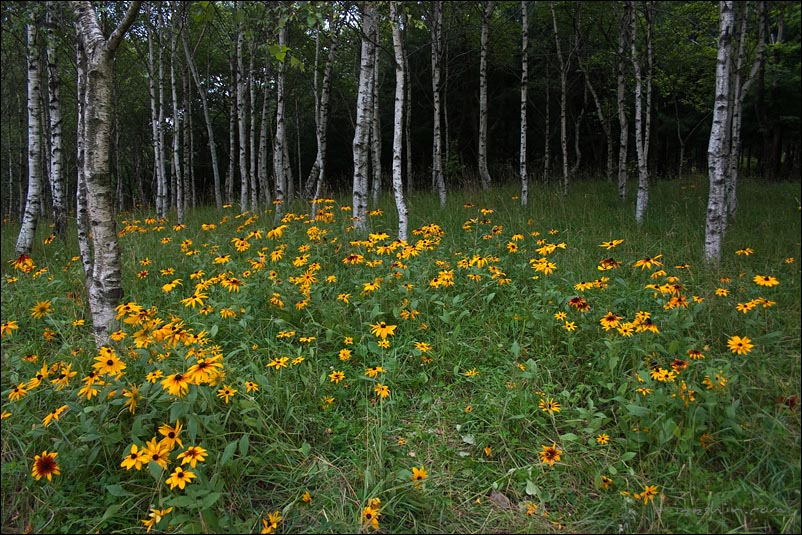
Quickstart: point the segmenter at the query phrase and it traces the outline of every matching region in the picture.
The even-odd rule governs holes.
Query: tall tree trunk
[[[370,140],[371,165],[372,177],[372,198],[374,207],[378,207],[379,198],[382,186],[381,147],[381,143],[379,97],[379,55],[378,50],[380,34],[377,30],[373,37],[377,47],[377,51],[374,55],[373,74],[373,82],[374,90],[373,95]]]
[[[432,25],[431,29],[432,39],[432,78],[433,100],[433,145],[432,184],[438,193],[441,207],[446,204],[446,192],[443,165],[443,146],[441,128],[441,119],[442,115],[441,104],[442,89],[441,84],[441,75],[443,44],[442,34],[443,18],[443,1],[435,0],[432,4]]]
[[[229,150],[228,167],[226,179],[226,203],[233,203],[235,174],[236,172],[237,150],[236,140],[237,128],[236,94],[237,90],[236,59],[234,54],[230,54],[229,61],[230,67],[229,90]]]
[[[288,183],[284,158],[286,152],[285,106],[285,65],[281,60],[278,65],[277,90],[276,131],[274,138],[273,156],[276,194],[275,199],[276,206],[275,215],[275,221],[278,222],[283,216],[285,209],[284,204],[286,200]],[[286,47],[286,26],[282,25],[279,29],[279,46]]]
[[[394,1],[390,3],[390,15],[392,30],[396,80],[394,114],[393,143],[393,189],[399,221],[398,240],[407,241],[407,233],[408,221],[406,204],[404,199],[402,177],[402,156],[403,120],[405,89],[404,85],[406,76],[405,71],[404,52],[398,18],[398,3]]]
[[[266,73],[264,83],[265,90],[263,97],[263,103],[261,117],[258,169],[259,192],[262,206],[269,207],[272,200],[272,196],[269,185],[268,162],[268,140],[269,124],[268,105],[269,101],[267,92],[268,84],[268,76]]]
[[[48,86],[50,118],[50,183],[53,206],[54,229],[57,236],[66,243],[67,215],[65,188],[62,160],[62,127],[60,89],[61,84],[56,57],[56,46],[54,32],[54,13],[55,5],[52,1],[47,4],[47,21],[46,28],[48,75]]]
[[[41,66],[37,39],[38,31],[35,23],[31,23],[27,25],[28,47],[27,105],[28,117],[28,186],[24,214],[21,227],[16,244],[16,255],[29,254],[32,248],[40,211],[42,183],[41,170],[42,153],[41,142]]]
[[[721,259],[723,237],[726,229],[726,174],[729,169],[730,115],[730,98],[732,42],[734,24],[733,1],[720,1],[720,26],[718,44],[716,75],[715,101],[711,131],[708,148],[708,167],[710,184],[706,220],[704,252],[706,263],[718,265]]]
[[[192,117],[191,98],[191,86],[189,78],[188,68],[186,65],[182,72],[183,100],[184,113],[185,117],[183,131],[183,175],[182,179],[183,183],[183,189],[185,193],[184,199],[184,208],[190,207],[195,208],[197,204],[196,188],[194,183],[192,171],[193,161]]]
[[[406,165],[407,191],[412,192],[413,176],[412,142],[411,135],[412,95],[409,68],[409,52],[404,43],[406,39],[402,39],[402,46],[404,46],[404,59],[405,87],[406,94],[405,99],[404,128],[404,136],[406,148]],[[402,15],[402,19],[404,26],[404,38],[406,34],[407,20],[406,11]]]
[[[479,113],[480,117],[478,159],[480,180],[482,189],[486,190],[490,188],[492,181],[488,170],[487,155],[487,116],[488,112],[487,107],[487,50],[488,44],[489,20],[496,3],[490,1],[486,1],[484,7],[482,15],[480,54],[480,102]]]
[[[643,97],[642,93],[643,77],[637,50],[637,14],[634,0],[630,0],[629,5],[630,14],[631,60],[635,75],[635,136],[638,165],[638,187],[635,218],[638,225],[642,224],[648,204],[649,187],[648,154],[650,119],[650,109],[651,98],[650,94],[651,64],[648,65],[647,78],[647,102],[645,115],[643,109]],[[651,49],[651,8],[647,6],[646,16],[647,20],[647,47]],[[649,63],[651,63],[651,52],[649,52]]]
[[[632,39],[629,35],[629,9],[622,9],[619,31],[617,54],[617,93],[618,115],[620,129],[618,167],[618,192],[620,200],[625,200],[627,193],[627,162],[629,133],[626,112],[625,62],[627,39]]]
[[[86,115],[87,57],[81,39],[77,37],[76,44],[76,85],[77,89],[76,158],[77,177],[76,190],[76,213],[77,233],[79,249],[85,280],[89,281],[92,276],[93,261],[90,236],[91,232],[89,220],[87,184],[85,174],[86,144],[86,125],[87,119]],[[144,200],[144,195],[139,197]],[[140,185],[144,182],[140,180]]]
[[[560,66],[560,83],[561,87],[560,116],[560,124],[563,178],[562,182],[563,190],[563,196],[567,196],[568,192],[568,184],[569,178],[566,117],[567,99],[567,72],[569,66],[562,53],[559,37],[556,15],[554,8],[553,2],[549,2],[552,18],[555,41],[558,59]]]
[[[246,102],[247,82],[244,67],[243,51],[244,39],[244,26],[240,24],[237,34],[237,87],[236,100],[238,121],[239,147],[240,200],[240,208],[241,212],[247,212],[249,209],[249,181],[247,153],[248,149],[247,126],[247,106]]]
[[[157,217],[162,218],[166,217],[168,209],[169,196],[169,192],[167,184],[167,174],[165,158],[165,141],[164,136],[165,114],[165,92],[164,59],[163,61],[164,50],[162,40],[164,33],[164,21],[160,6],[158,6],[159,34],[158,63],[158,132],[159,150],[158,154],[159,168],[161,171],[157,188]]]
[[[179,29],[178,16],[178,6],[174,1],[171,15],[172,23],[170,71],[171,92],[173,107],[173,123],[172,127],[173,131],[173,156],[175,204],[178,224],[183,224],[184,214],[184,193],[182,172],[180,156],[180,140],[181,126],[183,121],[178,99],[177,84],[175,72],[175,64],[177,57],[177,41]]]
[[[520,130],[519,171],[521,183],[521,191],[520,200],[522,206],[526,206],[528,202],[527,148],[527,96],[528,74],[528,19],[527,4],[526,0],[521,0],[522,32],[521,52],[522,60],[522,68],[520,98],[520,119],[521,123]]]
[[[741,126],[744,100],[762,63],[765,47],[766,1],[760,1],[759,6],[759,24],[756,55],[750,71],[741,85],[741,75],[744,65],[749,3],[744,3],[740,29],[738,53],[736,59],[733,86],[734,97],[732,102],[731,139],[730,157],[728,179],[726,187],[726,202],[728,218],[734,218],[737,211],[737,199],[736,192],[739,175],[739,164],[741,152]]]
[[[113,193],[109,169],[109,162],[111,91],[113,83],[112,61],[115,53],[125,33],[135,20],[140,7],[140,1],[131,2],[123,20],[107,40],[103,35],[96,15],[89,1],[71,2],[76,18],[76,25],[87,60],[85,102],[86,120],[84,125],[85,145],[84,174],[86,185],[88,213],[91,227],[93,251],[92,276],[86,279],[96,344],[100,346],[108,344],[110,333],[116,326],[116,307],[123,295],[121,280],[121,259],[113,210]]]
[[[353,145],[353,161],[354,165],[353,186],[353,203],[352,210],[355,230],[362,232],[367,231],[368,177],[368,145],[371,120],[373,96],[373,64],[376,51],[375,44],[370,38],[374,33],[377,27],[377,6],[371,2],[362,2],[362,30],[361,61],[356,114],[356,124]]]
[[[255,46],[253,42],[250,47],[249,70],[249,90],[250,104],[249,108],[250,112],[250,132],[249,139],[250,155],[249,168],[250,190],[250,202],[251,210],[256,211],[258,208],[258,190],[256,160],[257,153],[256,146],[256,127],[257,123],[256,118],[256,101],[257,103],[256,79],[254,66]]]
[[[214,131],[208,104],[207,94],[205,89],[201,83],[197,68],[190,52],[186,26],[185,24],[182,28],[182,38],[184,50],[188,66],[191,72],[201,100],[206,127],[213,172],[215,201],[217,210],[222,210],[222,189],[217,154],[217,150],[214,135]]]

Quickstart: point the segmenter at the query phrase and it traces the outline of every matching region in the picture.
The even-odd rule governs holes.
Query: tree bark
[[[362,232],[367,231],[368,178],[368,144],[372,110],[373,94],[373,64],[375,51],[375,45],[370,38],[374,33],[377,26],[376,5],[371,2],[362,2],[362,31],[361,60],[356,117],[356,124],[353,145],[353,160],[354,166],[352,211],[355,230]]]
[[[255,47],[253,42],[250,47],[249,67],[248,72],[250,105],[249,106],[250,123],[249,140],[250,155],[249,168],[250,192],[250,204],[251,210],[256,211],[259,205],[256,160],[257,155],[256,144],[256,127],[257,123],[256,106],[257,99],[256,80],[254,65]]]
[[[16,244],[16,252],[18,256],[31,253],[40,211],[42,182],[41,172],[42,150],[40,138],[41,138],[41,66],[37,39],[38,31],[35,23],[27,24],[28,47],[27,105],[28,117],[28,186],[24,214],[21,227]]]
[[[76,16],[76,25],[87,60],[86,65],[85,107],[86,117],[84,127],[85,143],[84,176],[86,185],[88,213],[92,236],[92,276],[86,279],[96,344],[100,346],[108,344],[110,333],[116,325],[116,307],[123,295],[121,280],[121,260],[113,211],[113,193],[109,168],[111,88],[113,81],[112,61],[115,53],[125,33],[134,22],[140,7],[140,1],[131,2],[123,20],[107,40],[103,35],[96,15],[89,1],[74,1],[72,6]]]
[[[182,38],[184,50],[188,66],[191,72],[201,100],[207,132],[214,180],[214,193],[217,210],[222,210],[222,189],[213,126],[209,109],[207,95],[206,91],[201,83],[197,68],[190,52],[186,26],[185,24],[182,28]]]
[[[549,2],[552,18],[554,35],[558,59],[560,66],[560,83],[561,87],[560,116],[560,124],[563,178],[562,182],[563,190],[563,196],[567,196],[569,179],[566,117],[567,101],[567,72],[569,66],[563,55],[560,43],[557,22],[553,2]]]
[[[247,89],[247,83],[244,68],[243,50],[244,40],[244,29],[241,23],[237,33],[237,44],[236,48],[237,58],[237,86],[236,101],[238,121],[239,147],[240,202],[240,208],[241,212],[247,212],[249,209],[249,181],[247,153],[248,149],[247,126],[247,106],[245,101]]]
[[[706,263],[718,265],[721,259],[723,237],[726,229],[726,174],[729,168],[728,153],[730,133],[730,100],[732,37],[734,25],[733,1],[720,1],[720,26],[718,44],[716,75],[715,100],[712,125],[708,148],[708,168],[710,185],[706,219],[704,254]]]
[[[480,105],[479,112],[480,116],[479,137],[479,145],[478,152],[480,181],[483,191],[490,188],[492,181],[489,173],[487,159],[487,116],[488,112],[487,105],[487,55],[489,24],[489,20],[496,3],[491,1],[487,1],[484,6],[482,17],[480,52]]]
[[[627,190],[627,178],[628,132],[628,122],[626,112],[625,59],[627,39],[632,37],[628,36],[629,28],[629,9],[622,9],[619,31],[617,54],[617,93],[618,115],[620,130],[618,164],[618,193],[621,201],[626,200]]]
[[[522,206],[526,206],[528,202],[527,150],[527,96],[528,74],[528,22],[527,1],[521,0],[522,34],[521,50],[522,64],[522,69],[520,95],[520,138],[519,161],[519,171],[521,183],[521,190],[520,201]]]
[[[269,125],[268,104],[269,100],[267,94],[268,82],[266,74],[264,82],[265,91],[263,97],[263,103],[261,117],[260,140],[259,146],[258,175],[260,199],[263,206],[268,207],[273,199],[270,191],[268,169],[268,139]]]
[[[177,41],[179,29],[178,20],[178,7],[174,1],[171,15],[172,23],[170,71],[171,92],[173,108],[173,126],[172,124],[173,146],[174,191],[176,214],[178,224],[183,224],[184,216],[184,193],[182,171],[180,156],[180,139],[181,127],[183,120],[178,99],[177,84],[175,70],[175,66],[177,51]]]
[[[442,110],[441,105],[442,90],[441,75],[443,44],[442,32],[443,20],[443,4],[442,0],[437,0],[432,3],[431,37],[432,41],[431,49],[433,104],[433,143],[432,184],[438,194],[441,207],[446,205],[446,196],[445,179],[443,168],[443,145],[441,127]]]
[[[56,46],[54,32],[54,13],[55,5],[52,1],[47,4],[47,21],[46,28],[48,76],[48,86],[50,121],[50,183],[53,207],[54,228],[55,234],[66,244],[67,218],[67,212],[65,190],[65,181],[63,173],[62,140],[62,124],[60,90],[61,84],[56,57]]]
[[[378,30],[374,33],[373,39],[378,49],[374,55],[373,74],[373,84],[374,88],[373,95],[370,140],[371,165],[372,175],[372,199],[374,207],[378,207],[379,198],[382,187],[381,144],[380,119],[379,94],[379,57],[378,48],[380,35]]]
[[[402,178],[402,161],[403,121],[405,90],[405,58],[398,18],[398,2],[390,2],[390,15],[392,30],[396,80],[394,114],[393,143],[393,189],[399,221],[398,232],[398,240],[403,241],[407,240],[408,217],[406,204],[404,198]]]
[[[275,198],[275,222],[280,221],[284,214],[288,183],[284,158],[286,151],[286,134],[284,113],[285,109],[285,65],[281,60],[278,65],[277,90],[276,131],[274,139],[274,151],[273,155],[276,193]],[[286,46],[286,28],[283,24],[279,29],[279,46]]]
[[[646,17],[647,21],[647,34],[646,38],[649,54],[647,77],[647,102],[644,119],[642,87],[643,79],[641,65],[638,57],[636,33],[637,21],[637,14],[634,0],[629,2],[630,15],[631,59],[635,75],[635,136],[638,165],[638,186],[635,218],[638,225],[642,224],[648,204],[649,186],[648,155],[650,122],[651,86],[651,18],[650,7],[647,7]]]

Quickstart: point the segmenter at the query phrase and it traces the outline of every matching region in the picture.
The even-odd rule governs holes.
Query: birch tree
[[[277,100],[276,113],[276,132],[274,138],[273,155],[275,182],[275,221],[278,222],[283,217],[288,185],[287,167],[285,163],[286,147],[285,110],[285,66],[284,62],[286,50],[286,21],[282,19],[279,24],[279,56],[276,96]]]
[[[438,194],[441,207],[446,204],[446,192],[443,168],[443,147],[441,127],[442,112],[441,107],[442,86],[441,81],[441,71],[443,51],[443,1],[436,0],[432,2],[431,25],[431,38],[432,42],[431,49],[432,73],[433,107],[433,115],[432,184]]]
[[[174,198],[178,223],[183,225],[184,209],[184,192],[180,156],[180,139],[181,125],[183,121],[182,116],[183,115],[179,105],[175,67],[177,52],[177,42],[179,27],[178,7],[175,1],[172,5],[171,20],[172,26],[170,40],[170,75],[173,121],[172,119],[173,159],[172,163],[174,170]]]
[[[737,210],[737,199],[736,192],[739,175],[739,165],[741,150],[741,128],[744,100],[760,68],[763,61],[765,46],[766,1],[759,1],[759,10],[758,34],[755,57],[749,72],[745,76],[742,74],[744,69],[749,3],[745,2],[736,4],[740,9],[740,28],[736,27],[739,41],[738,50],[735,61],[731,92],[732,108],[728,180],[726,187],[726,202],[728,218],[733,218]]]
[[[567,131],[566,122],[567,94],[567,74],[569,66],[570,54],[567,61],[563,55],[559,37],[556,15],[554,8],[553,2],[549,2],[552,18],[554,35],[558,59],[560,67],[560,83],[561,89],[560,112],[560,131],[561,139],[563,179],[562,181],[563,189],[563,196],[567,196],[568,192],[568,183],[569,179],[568,166]]]
[[[269,206],[272,200],[269,184],[268,169],[268,125],[270,121],[268,113],[268,105],[269,99],[267,93],[269,70],[265,68],[265,78],[263,82],[265,88],[265,92],[263,96],[263,103],[261,115],[258,168],[258,173],[259,191],[261,202],[263,206]]]
[[[53,209],[54,229],[56,235],[66,243],[67,219],[67,211],[65,193],[65,181],[63,173],[61,100],[60,93],[61,84],[56,56],[56,46],[54,32],[54,11],[56,7],[54,2],[48,2],[46,28],[49,110],[50,134],[50,164],[49,174]]]
[[[17,256],[30,253],[34,239],[40,211],[42,182],[41,172],[42,150],[40,139],[41,135],[41,66],[37,38],[38,32],[36,22],[27,24],[27,31],[28,47],[27,51],[28,61],[27,91],[28,133],[28,187],[24,213],[21,227],[16,244],[16,252]]]
[[[376,4],[370,2],[362,2],[362,34],[360,74],[358,88],[358,97],[356,113],[356,124],[353,142],[353,161],[354,165],[352,210],[355,230],[363,232],[367,231],[368,177],[368,145],[371,120],[373,96],[373,64],[375,51],[375,45],[371,39],[377,26]]]
[[[244,68],[243,48],[244,44],[244,25],[240,22],[237,32],[237,43],[236,47],[237,63],[236,104],[237,108],[239,143],[240,200],[240,208],[241,212],[245,212],[249,210],[249,181],[247,151],[248,149],[247,126],[247,106],[246,101],[247,83]]]
[[[82,131],[78,136],[85,138],[83,172],[86,188],[88,214],[92,237],[92,261],[84,260],[84,266],[91,266],[91,271],[85,274],[96,345],[101,346],[109,343],[109,337],[116,324],[116,306],[123,295],[121,280],[121,259],[113,210],[113,192],[109,167],[111,89],[113,82],[112,60],[125,34],[136,18],[141,2],[135,1],[131,3],[122,21],[106,40],[103,34],[96,14],[89,1],[73,1],[72,6],[76,16],[76,26],[86,59],[86,83],[84,88],[85,118]]]
[[[380,116],[379,97],[379,59],[380,55],[378,51],[380,35],[377,23],[377,28],[372,38],[377,47],[377,51],[374,55],[373,72],[373,86],[374,86],[371,118],[370,141],[371,164],[372,178],[372,199],[374,206],[378,206],[378,203],[382,185],[381,146]]]
[[[726,184],[729,167],[729,139],[731,106],[730,97],[732,42],[734,27],[734,1],[720,1],[720,7],[718,47],[716,69],[715,101],[708,150],[709,194],[707,210],[704,251],[705,261],[709,264],[718,264],[721,259],[723,237],[726,229],[727,218],[726,207]]]
[[[648,204],[649,185],[648,155],[650,140],[652,81],[653,60],[652,55],[652,40],[653,8],[651,2],[647,2],[645,17],[647,22],[646,44],[647,48],[646,99],[645,112],[643,101],[643,76],[637,49],[637,14],[634,0],[629,2],[629,10],[631,59],[635,76],[635,136],[638,167],[638,184],[635,219],[638,225],[642,224]]]
[[[392,28],[393,46],[395,61],[396,84],[395,93],[393,140],[393,189],[399,221],[398,234],[398,240],[407,241],[407,231],[408,221],[406,204],[404,198],[402,178],[402,166],[403,116],[405,105],[405,57],[399,25],[398,2],[392,1],[390,5],[390,20]]]
[[[617,97],[618,117],[620,126],[618,164],[618,192],[620,200],[625,200],[627,193],[627,162],[629,133],[626,111],[626,77],[625,64],[627,39],[629,38],[629,9],[622,9],[619,29],[617,53]]]
[[[480,182],[483,190],[489,189],[492,182],[488,169],[487,160],[487,72],[487,54],[489,27],[489,20],[495,7],[495,3],[491,1],[486,1],[482,13],[482,19],[480,43],[480,98],[479,117],[480,121],[479,130],[479,144],[478,153]]]
[[[527,150],[527,96],[528,74],[528,20],[527,3],[525,0],[521,0],[522,33],[521,50],[522,61],[520,115],[521,119],[520,134],[520,145],[519,168],[521,183],[521,192],[520,199],[522,206],[526,206],[528,202]]]
[[[216,206],[218,210],[222,210],[222,190],[214,131],[208,104],[207,93],[201,82],[200,77],[191,52],[186,25],[183,25],[181,33],[183,46],[188,68],[189,68],[200,98],[203,110],[206,127],[214,181],[214,193]]]

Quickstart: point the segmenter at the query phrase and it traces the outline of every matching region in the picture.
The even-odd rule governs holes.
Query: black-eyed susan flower
[[[126,368],[126,364],[118,358],[114,349],[107,346],[100,347],[99,353],[94,360],[96,361],[93,367],[99,374],[113,376],[120,374]]]
[[[160,442],[166,445],[169,450],[175,449],[176,444],[180,447],[184,447],[180,437],[180,432],[183,430],[180,421],[176,420],[175,426],[171,426],[168,424],[164,424],[159,427],[159,433],[164,436]]]
[[[760,286],[768,287],[772,287],[780,284],[778,280],[772,276],[760,275],[756,275],[753,279],[754,283]]]
[[[376,395],[383,399],[389,397],[390,393],[389,387],[378,382],[374,390]]]
[[[381,338],[385,340],[387,336],[391,336],[395,334],[394,332],[397,327],[396,325],[389,325],[383,321],[375,324],[372,324],[370,332],[376,336]]]
[[[217,397],[224,399],[225,403],[228,404],[230,398],[239,391],[228,385],[224,385],[222,388],[218,389],[217,393]]]
[[[658,493],[658,487],[655,485],[645,485],[643,493],[636,493],[632,496],[637,500],[643,500],[644,505],[648,504]]]
[[[606,433],[602,433],[598,435],[597,435],[596,439],[595,439],[597,443],[601,445],[605,445],[609,443],[610,437]]]
[[[166,481],[166,483],[170,485],[171,490],[178,486],[181,490],[185,489],[186,484],[191,482],[192,479],[196,477],[194,473],[188,470],[184,470],[181,466],[177,466]]]
[[[65,404],[46,415],[43,421],[43,427],[48,427],[50,423],[54,420],[58,421],[65,410],[66,411],[68,409],[68,405]]]
[[[542,463],[547,464],[552,467],[555,463],[560,461],[561,459],[562,450],[561,450],[556,447],[556,443],[554,443],[550,446],[542,445],[542,451],[538,452]]]
[[[147,533],[149,533],[153,527],[159,523],[163,518],[173,510],[173,507],[168,507],[167,509],[161,510],[154,508],[152,508],[149,514],[149,518],[141,521],[147,528]]]
[[[37,301],[31,309],[30,315],[34,318],[40,319],[46,316],[50,313],[52,309],[52,305],[51,301],[47,300],[45,301]]]
[[[736,335],[729,338],[728,342],[728,346],[731,352],[738,355],[745,355],[752,351],[753,345],[748,337],[741,337]]]
[[[18,322],[14,320],[4,321],[0,326],[0,338],[4,338],[13,334],[13,332],[19,328]]]
[[[120,466],[126,468],[127,471],[133,468],[140,471],[144,463],[149,461],[145,456],[145,449],[140,450],[136,444],[132,444],[130,450],[121,463]]]
[[[184,373],[179,372],[170,375],[161,381],[163,389],[167,390],[170,395],[181,397],[187,394],[189,385],[191,381],[190,376]]]
[[[43,477],[47,477],[48,481],[52,481],[52,477],[55,475],[60,475],[60,469],[59,464],[54,460],[58,456],[58,452],[49,452],[46,450],[40,455],[36,455],[35,458],[32,470],[32,476],[36,478],[37,481]]]
[[[613,480],[609,477],[605,475],[601,475],[600,480],[600,485],[606,490],[613,484]]]
[[[419,488],[423,480],[424,480],[429,476],[424,466],[418,467],[412,467],[412,474],[411,478],[415,483],[415,488]]]
[[[275,532],[278,528],[280,522],[283,518],[280,513],[280,511],[275,511],[269,514],[267,519],[262,518],[263,527],[261,531],[262,534],[270,534]]]
[[[551,415],[554,415],[554,413],[560,413],[561,409],[560,403],[551,398],[540,399],[539,407],[543,412],[547,412]]]
[[[155,437],[146,443],[146,447],[142,450],[144,461],[155,463],[165,470],[167,469],[170,451],[168,446],[162,442],[158,442]]]
[[[329,374],[330,381],[335,383],[336,384],[345,379],[345,373],[342,371],[333,371],[333,372]]]
[[[197,462],[204,462],[207,455],[208,455],[207,450],[199,446],[188,446],[186,450],[178,455],[177,458],[181,461],[180,465],[188,464],[195,469]]]

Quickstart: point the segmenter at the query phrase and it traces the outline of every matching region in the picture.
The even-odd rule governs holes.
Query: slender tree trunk
[[[371,120],[373,96],[373,66],[375,50],[375,45],[370,38],[374,33],[377,27],[377,20],[376,5],[371,2],[362,2],[362,29],[361,60],[356,117],[356,124],[353,145],[353,160],[354,164],[353,187],[353,204],[352,211],[355,231],[363,232],[367,231],[368,177],[368,145]]]
[[[269,184],[268,167],[268,139],[269,126],[268,103],[269,101],[267,92],[268,84],[267,74],[264,81],[265,92],[264,90],[261,118],[258,175],[260,199],[263,206],[268,207],[272,200]]]
[[[32,248],[41,207],[41,191],[42,187],[41,166],[42,155],[41,140],[41,68],[37,37],[38,31],[35,23],[27,24],[28,47],[28,72],[27,81],[28,101],[27,105],[28,115],[28,187],[23,220],[16,244],[16,255],[29,254]]]
[[[53,207],[54,229],[57,236],[66,243],[67,217],[67,211],[62,159],[62,127],[60,90],[61,84],[56,57],[56,46],[54,32],[54,12],[55,6],[53,2],[48,2],[47,11],[47,35],[48,90],[49,98],[51,144],[50,149],[50,182]]]
[[[121,258],[118,244],[115,219],[113,215],[113,193],[109,169],[109,163],[111,88],[114,83],[112,65],[113,57],[125,33],[135,20],[140,7],[140,2],[131,2],[123,20],[107,40],[103,35],[96,15],[89,1],[71,2],[76,18],[76,25],[87,60],[85,103],[86,118],[84,126],[85,140],[84,176],[86,185],[88,213],[91,227],[93,251],[92,276],[87,278],[87,284],[96,344],[100,346],[108,344],[111,331],[116,327],[116,307],[123,295],[121,280]]]
[[[527,150],[527,97],[528,75],[528,21],[527,2],[522,0],[520,6],[521,6],[522,26],[522,39],[521,46],[522,62],[520,116],[521,123],[520,130],[519,171],[521,182],[521,191],[520,200],[522,206],[527,206],[528,200]]]
[[[186,67],[182,70],[183,104],[185,118],[183,130],[183,178],[182,176],[184,195],[184,209],[190,207],[195,208],[197,204],[196,189],[192,175],[193,157],[192,120],[191,97],[191,86],[189,78],[188,67]]]
[[[87,57],[81,39],[77,37],[76,46],[77,115],[76,134],[76,163],[77,173],[76,196],[76,213],[77,233],[79,249],[85,280],[91,280],[93,264],[90,235],[91,231],[89,220],[88,201],[88,196],[85,172],[86,144],[86,125],[87,119],[86,115],[87,71]]]
[[[405,88],[406,92],[405,99],[404,128],[404,135],[406,147],[406,166],[407,190],[411,193],[414,179],[413,168],[411,131],[412,97],[409,69],[409,53],[404,43],[406,39],[402,39],[402,46],[404,46],[404,72],[406,77],[405,82]],[[404,27],[404,37],[406,33],[407,19],[405,12],[402,16]]]
[[[237,86],[236,63],[235,54],[231,54],[229,58],[230,68],[229,93],[229,154],[228,167],[226,181],[226,199],[227,203],[232,203],[234,198],[234,185],[236,169],[237,153],[236,137],[237,131],[237,119],[236,100]]]
[[[574,124],[574,146],[576,158],[569,174],[575,177],[581,164],[582,156],[580,140],[580,134],[586,108],[587,107],[588,93],[587,85],[585,84],[583,94],[583,104],[577,117]]]
[[[211,120],[206,91],[201,83],[197,68],[190,52],[186,26],[182,27],[182,38],[184,50],[188,66],[191,72],[201,100],[207,131],[210,154],[211,158],[214,182],[214,193],[217,210],[222,210],[222,190],[213,125]],[[231,196],[229,193],[229,201]]]
[[[247,126],[247,107],[246,102],[247,82],[244,67],[243,51],[244,39],[244,27],[240,24],[237,35],[237,87],[236,100],[238,121],[239,147],[240,200],[240,205],[241,212],[247,212],[249,209],[249,199],[248,192],[249,181],[247,153],[248,149]]]
[[[378,207],[379,198],[382,187],[381,144],[379,97],[379,57],[378,48],[380,35],[377,30],[374,35],[373,39],[377,46],[377,50],[374,55],[373,74],[373,82],[374,90],[373,95],[370,140],[371,166],[372,174],[372,199],[374,207]]]
[[[651,102],[649,91],[651,83],[647,81],[647,94],[648,98],[645,115],[643,109],[643,100],[642,89],[643,79],[640,61],[638,57],[636,32],[637,22],[637,14],[634,0],[629,2],[630,15],[631,59],[635,75],[635,136],[638,165],[638,187],[635,218],[638,225],[642,224],[648,204],[649,187],[648,154],[650,119],[650,111],[649,106]],[[647,6],[647,26],[651,29],[651,15],[650,10]],[[651,48],[651,30],[649,29],[646,36],[647,46]],[[647,78],[651,79],[651,65],[648,69]]]
[[[158,95],[156,91],[156,72],[154,58],[153,30],[150,19],[150,6],[148,6],[148,20],[146,24],[148,41],[148,72],[149,88],[151,108],[151,118],[152,140],[157,192],[156,195],[156,208],[158,213],[160,209],[160,199],[163,194],[162,189],[164,169],[159,156],[162,152],[160,146],[160,137],[159,133],[161,126],[159,120],[159,113],[160,103],[157,102]]]
[[[627,178],[628,132],[628,123],[626,113],[625,58],[627,39],[632,37],[628,35],[629,23],[628,19],[629,13],[628,9],[622,9],[617,52],[617,94],[618,114],[620,129],[618,167],[618,192],[620,200],[625,200],[627,193]]]
[[[178,10],[177,3],[173,3],[173,10],[171,15],[172,21],[170,73],[172,104],[173,102],[173,156],[175,204],[178,224],[183,224],[184,214],[184,193],[182,172],[180,154],[180,140],[181,126],[183,121],[178,99],[177,84],[175,72],[175,64],[177,57],[177,41],[179,29],[178,18]]]
[[[484,6],[482,17],[480,57],[480,106],[479,111],[480,117],[478,157],[480,181],[483,190],[489,189],[492,182],[488,169],[487,154],[487,116],[488,112],[487,105],[487,56],[489,25],[489,20],[496,3],[491,1],[487,1]]]
[[[251,210],[256,211],[258,208],[258,191],[256,160],[257,155],[256,144],[256,127],[257,123],[256,108],[257,99],[256,80],[254,65],[255,45],[252,43],[250,47],[249,70],[249,90],[250,104],[249,108],[250,112],[250,131],[249,142],[250,154],[249,168],[250,190],[250,202]]]
[[[734,218],[737,211],[737,199],[736,192],[739,175],[739,164],[741,152],[741,126],[744,100],[762,64],[765,47],[765,32],[766,2],[762,0],[759,4],[759,24],[756,56],[745,81],[741,85],[741,73],[744,65],[749,3],[743,4],[743,12],[740,31],[738,52],[736,60],[733,86],[734,94],[731,125],[731,151],[728,174],[729,178],[726,187],[726,198],[727,214],[729,218]]]
[[[162,218],[166,217],[168,209],[169,193],[167,182],[167,174],[165,158],[165,141],[164,136],[165,114],[165,89],[164,62],[163,58],[164,52],[162,41],[164,34],[164,22],[160,6],[159,8],[159,30],[158,67],[158,132],[159,150],[158,154],[159,168],[161,172],[157,189],[157,217]]]
[[[563,196],[567,196],[568,192],[568,182],[569,178],[568,165],[567,133],[566,120],[567,96],[567,75],[568,65],[563,56],[559,38],[557,23],[553,2],[549,2],[552,16],[554,35],[558,59],[560,66],[561,102],[560,103],[560,123],[563,177],[562,183],[563,187]]]
[[[441,128],[441,119],[442,115],[441,104],[442,91],[441,82],[441,76],[443,41],[442,37],[443,15],[443,4],[442,0],[437,0],[432,3],[432,78],[433,100],[433,146],[432,183],[439,196],[441,207],[446,205],[446,196],[445,180],[443,168],[443,146]]]
[[[545,89],[545,108],[544,131],[544,182],[549,183],[551,175],[550,162],[551,157],[550,144],[550,66],[549,68],[550,63],[546,61]]]
[[[407,241],[407,228],[408,224],[407,209],[403,194],[402,171],[402,156],[403,120],[405,89],[404,85],[406,76],[405,70],[404,53],[398,19],[398,3],[393,1],[390,5],[390,12],[395,60],[396,86],[395,91],[394,121],[393,136],[393,189],[399,221],[398,240]]]
[[[288,182],[286,172],[286,168],[284,160],[286,139],[285,122],[284,114],[285,108],[285,97],[284,93],[285,87],[285,66],[283,62],[279,62],[278,66],[277,89],[276,132],[274,139],[274,151],[273,156],[276,192],[275,199],[276,204],[275,221],[278,222],[283,216],[285,209],[284,204],[286,201]],[[279,46],[286,46],[286,28],[283,24],[279,29]]]
[[[708,165],[710,185],[706,219],[704,253],[707,264],[719,265],[721,258],[723,237],[726,229],[726,174],[729,169],[730,113],[730,99],[732,41],[734,25],[733,1],[720,1],[720,26],[717,57],[715,99],[713,118],[708,148]]]

